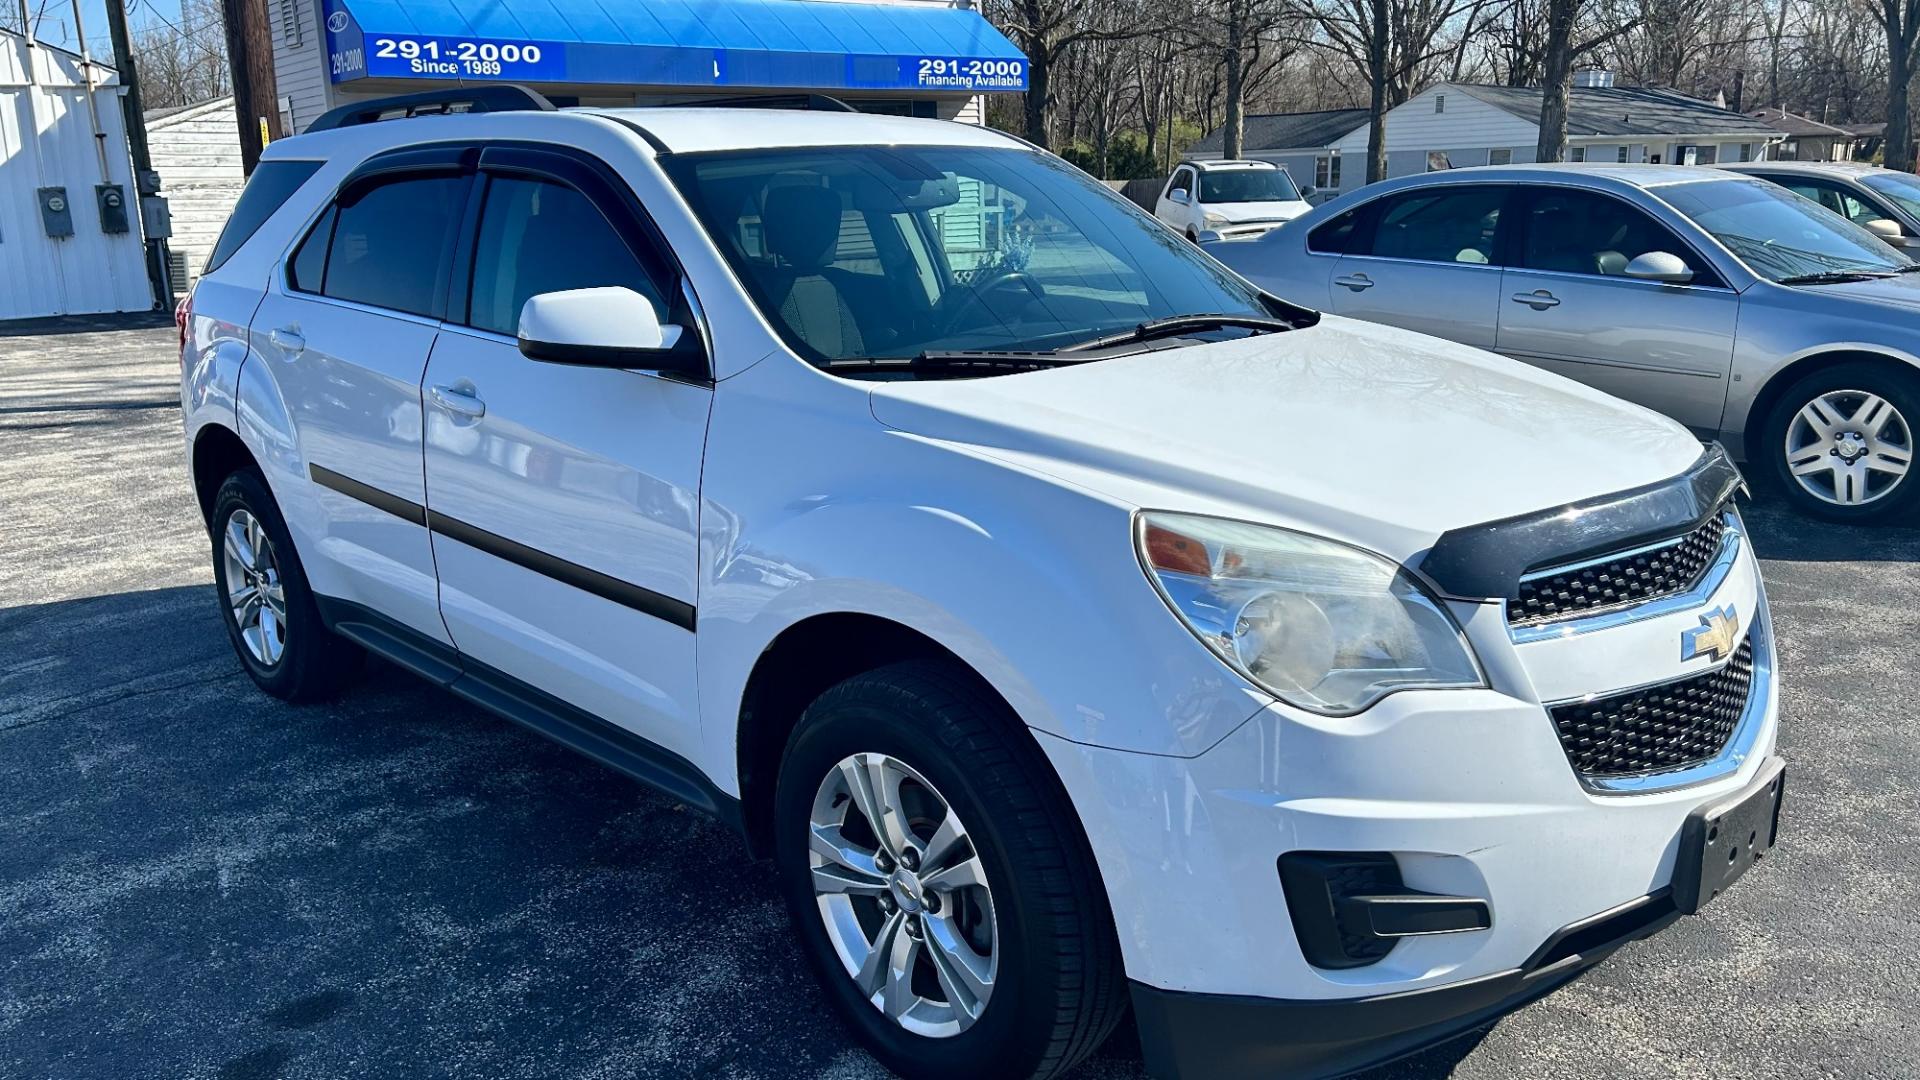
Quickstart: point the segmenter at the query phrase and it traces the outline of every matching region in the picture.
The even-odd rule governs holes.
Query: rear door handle
[[[290,357],[301,353],[306,348],[303,336],[296,330],[290,327],[274,328],[269,335],[270,342],[284,354]]]
[[[1510,298],[1515,302],[1529,305],[1536,311],[1543,310],[1559,305],[1561,301],[1544,288],[1530,293],[1516,293]]]
[[[1334,279],[1335,284],[1343,286],[1357,293],[1372,287],[1375,283],[1364,273],[1355,274]]]
[[[486,414],[486,404],[475,395],[470,384],[462,384],[456,386],[438,385],[431,387],[429,394],[436,405],[447,412],[469,419],[478,419]]]

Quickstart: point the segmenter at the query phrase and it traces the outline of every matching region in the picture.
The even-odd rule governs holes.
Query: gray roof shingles
[[[1247,115],[1244,124],[1243,150],[1250,153],[1325,147],[1367,122],[1368,111],[1362,108],[1293,113]],[[1205,136],[1190,148],[1189,153],[1222,153],[1224,146],[1224,126]]]
[[[1636,87],[1573,87],[1569,95],[1568,135],[1579,137],[1612,136],[1713,135],[1777,136],[1782,132],[1763,121],[1670,90]],[[1526,120],[1538,122],[1541,104],[1541,89],[1469,84],[1453,84],[1478,99]]]

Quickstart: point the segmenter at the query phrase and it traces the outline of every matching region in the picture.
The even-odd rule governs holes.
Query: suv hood
[[[1289,220],[1307,212],[1310,208],[1309,204],[1301,200],[1231,203],[1203,203],[1204,211],[1218,214],[1235,223],[1262,221],[1276,221]]]
[[[1702,445],[1678,423],[1565,379],[1492,354],[1401,330],[1326,316],[1312,328],[1095,361],[1072,367],[971,380],[881,383],[870,392],[874,416],[888,427],[993,455],[1138,507],[1219,514],[1269,522],[1355,543],[1404,562],[1416,557],[1444,531],[1653,483],[1677,475],[1698,459]]]

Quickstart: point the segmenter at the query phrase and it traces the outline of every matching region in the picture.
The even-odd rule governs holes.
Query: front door
[[[1489,184],[1460,184],[1418,189],[1385,198],[1361,224],[1334,271],[1330,291],[1333,310],[1340,315],[1398,326],[1481,348],[1493,347],[1500,283],[1496,239],[1508,187]]]
[[[1497,350],[1666,414],[1707,438],[1718,430],[1729,383],[1739,301],[1708,262],[1678,236],[1642,210],[1612,195],[1579,189],[1542,187],[1529,192],[1513,265],[1504,270]],[[1668,284],[1625,277],[1624,270],[1633,258],[1653,251],[1679,256],[1695,274],[1688,284]]]
[[[375,158],[373,178],[348,181],[288,259],[283,279],[271,282],[251,324],[255,349],[273,369],[299,445],[280,448],[312,482],[316,506],[309,512],[299,500],[282,499],[312,585],[322,595],[363,604],[437,641],[449,640],[438,610],[433,562],[424,515],[420,381],[437,335],[447,266],[472,176],[457,171],[458,149],[441,154],[413,155],[404,163]]]
[[[694,662],[698,495],[711,388],[649,373],[536,362],[518,352],[515,336],[521,306],[534,294],[580,288],[624,285],[653,301],[664,323],[679,285],[623,183],[591,164],[561,153],[492,147],[481,157],[481,206],[470,258],[468,295],[456,298],[425,372],[426,485],[443,615],[461,654],[691,759],[699,751]]]

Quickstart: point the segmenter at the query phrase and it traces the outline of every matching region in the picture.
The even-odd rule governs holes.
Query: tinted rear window
[[[204,272],[213,272],[247,241],[273,213],[279,209],[321,166],[321,161],[261,161],[249,180],[211,254]]]

